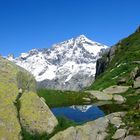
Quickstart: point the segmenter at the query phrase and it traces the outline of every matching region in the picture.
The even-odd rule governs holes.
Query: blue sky
[[[0,0],[0,54],[5,56],[11,53],[17,56],[22,52],[28,51],[34,48],[49,48],[52,44],[60,42],[82,34],[93,40],[110,46],[116,43],[121,39],[127,36],[133,32],[140,24],[140,10],[139,6],[140,4],[140,0]]]

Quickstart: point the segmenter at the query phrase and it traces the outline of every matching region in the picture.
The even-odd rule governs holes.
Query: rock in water
[[[26,128],[27,131],[31,133],[38,133],[40,134],[47,133],[49,134],[53,132],[54,128],[58,123],[58,121],[57,120],[44,101],[38,97],[36,93],[30,92],[26,92],[28,93],[24,93],[20,99],[21,108],[20,109],[20,119],[23,127]]]

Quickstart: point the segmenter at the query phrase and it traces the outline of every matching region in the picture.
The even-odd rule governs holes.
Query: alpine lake
[[[53,113],[57,118],[62,117],[66,118],[67,119],[76,123],[80,123],[80,124],[97,119],[97,118],[102,117],[113,112],[122,111],[122,110],[125,111],[125,107],[122,107],[121,105],[113,103],[112,101],[99,101],[93,100],[89,101],[85,101],[84,98],[90,98],[90,96],[88,93],[80,91],[79,92],[73,91],[67,91],[55,90],[41,89],[37,91],[39,96],[44,98],[45,100],[45,101],[50,108]]]

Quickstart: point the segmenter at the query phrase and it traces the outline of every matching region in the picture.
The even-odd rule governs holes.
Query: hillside
[[[96,78],[95,82],[88,88],[90,89],[99,89],[101,90],[112,85],[114,85],[119,84],[132,86],[135,79],[137,77],[140,75],[139,71],[140,63],[140,28],[138,28],[133,34],[122,40],[111,48],[109,52],[105,54],[102,58],[97,61],[97,65]]]

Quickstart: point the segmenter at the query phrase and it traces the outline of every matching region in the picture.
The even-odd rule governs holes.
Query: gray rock
[[[102,117],[94,121],[88,122],[83,125],[78,126],[74,127],[67,128],[66,130],[59,132],[53,136],[50,140],[105,140],[108,135],[106,131],[110,122],[113,122],[113,118],[116,117],[118,117],[117,121],[118,120],[119,120],[118,123],[114,121],[116,125],[117,124],[121,124],[119,123],[121,122],[119,117],[122,117],[126,114],[123,112],[115,112],[117,113],[113,113],[108,115],[104,117]]]
[[[127,129],[118,129],[112,137],[112,139],[115,139],[118,140],[116,139],[123,140],[125,136],[127,131],[125,130]]]
[[[140,88],[140,77],[137,77],[134,82],[134,88],[137,88],[135,89]]]
[[[123,123],[121,118],[119,117],[114,117],[110,119],[110,123],[114,125],[117,129],[118,128],[122,125],[124,125],[124,123]]]
[[[113,95],[114,102],[115,101],[116,101],[120,103],[124,103],[126,100],[126,98],[120,95]]]
[[[94,97],[92,98],[96,98],[98,100],[106,100],[104,101],[108,100],[112,100],[113,96],[110,94],[104,93],[100,91],[87,91]]]
[[[130,74],[130,79],[134,80],[136,78],[140,71],[140,69],[136,66],[132,71]]]
[[[111,86],[103,90],[104,93],[114,94],[117,93],[123,93],[127,91],[130,87],[128,86],[123,86],[113,85],[115,86]]]
[[[124,138],[126,139],[123,140],[140,140],[140,136],[136,136],[130,135]]]

